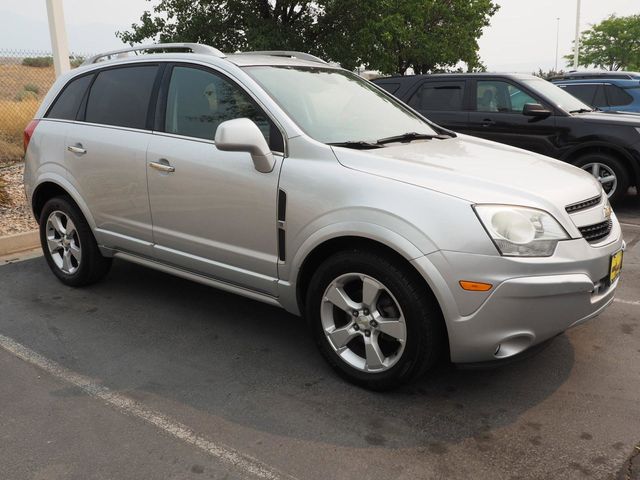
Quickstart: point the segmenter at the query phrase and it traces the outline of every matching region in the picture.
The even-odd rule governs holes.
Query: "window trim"
[[[160,71],[163,69],[163,62],[153,61],[151,62],[140,62],[112,65],[97,69],[92,71],[95,75],[81,103],[80,108],[76,117],[76,121],[89,125],[105,127],[125,129],[135,131],[150,132],[148,122],[149,112],[151,108],[151,100],[153,99],[154,91]],[[146,108],[147,112],[144,128],[131,127],[122,125],[116,125],[90,122],[86,121],[86,112],[88,103],[94,84],[100,73],[110,70],[140,67],[143,66],[158,66],[155,77],[149,102]]]
[[[272,153],[281,155],[285,157],[288,156],[288,149],[287,138],[281,125],[264,105],[246,88],[237,80],[227,73],[212,66],[186,61],[172,61],[166,62],[163,76],[159,85],[152,128],[152,133],[181,139],[209,143],[215,145],[215,141],[198,137],[194,137],[186,135],[177,134],[165,131],[165,122],[169,87],[174,67],[196,68],[220,77],[234,85],[247,95],[249,99],[254,106],[264,113],[267,117],[275,126],[282,138],[283,151],[273,150]]]

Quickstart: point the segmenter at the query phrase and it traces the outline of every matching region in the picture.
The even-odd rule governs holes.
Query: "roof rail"
[[[161,43],[157,44],[143,45],[110,51],[93,56],[87,59],[82,65],[88,65],[97,63],[100,59],[130,52],[135,52],[153,50],[191,49],[192,53],[213,55],[219,58],[224,58],[227,56],[219,50],[208,45],[195,43]]]
[[[260,51],[238,52],[233,55],[263,55],[283,57],[290,58],[295,58],[308,61],[317,63],[328,64],[326,61],[316,56],[307,53],[294,51],[278,50],[269,51]]]

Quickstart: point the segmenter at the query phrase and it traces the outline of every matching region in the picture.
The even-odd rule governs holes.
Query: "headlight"
[[[551,256],[554,252],[558,241],[568,239],[568,235],[555,218],[545,211],[531,208],[505,205],[475,205],[474,209],[480,220],[502,256],[539,257]]]

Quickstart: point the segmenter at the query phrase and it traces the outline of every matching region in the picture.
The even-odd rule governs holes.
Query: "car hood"
[[[595,197],[601,193],[600,183],[587,172],[563,162],[516,148],[464,135],[459,135],[455,138],[443,140],[436,139],[388,145],[384,148],[368,150],[356,150],[333,146],[338,161],[345,167],[411,184],[461,198],[473,203],[502,203],[524,205],[563,212],[566,205]]]
[[[605,124],[612,125],[635,127],[640,127],[640,114],[632,112],[627,112],[609,111],[607,112],[592,112],[577,114],[574,115],[575,118],[591,123]]]

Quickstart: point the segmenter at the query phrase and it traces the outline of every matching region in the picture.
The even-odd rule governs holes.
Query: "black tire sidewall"
[[[97,268],[101,268],[103,262],[107,262],[107,259],[102,258],[90,228],[79,208],[68,199],[64,197],[55,197],[46,202],[41,212],[39,220],[40,239],[45,259],[54,274],[62,283],[71,286],[80,286],[92,283],[94,274]],[[49,252],[46,235],[46,224],[50,214],[55,211],[60,211],[69,217],[75,225],[81,248],[80,265],[77,271],[72,274],[65,273],[56,265]]]
[[[323,263],[314,274],[307,292],[305,307],[306,317],[315,341],[324,357],[343,377],[363,387],[378,390],[393,388],[418,376],[435,362],[442,351],[441,316],[439,309],[426,294],[425,283],[416,278],[417,274],[399,266],[391,260],[379,255],[360,251],[338,253]],[[407,333],[405,347],[401,357],[393,367],[383,372],[375,373],[363,372],[345,363],[333,349],[325,335],[320,316],[323,295],[328,285],[339,276],[347,273],[361,273],[372,277],[380,282],[390,291],[397,301],[404,314]]]
[[[612,169],[616,176],[617,182],[616,190],[609,199],[611,203],[616,202],[625,196],[630,185],[629,173],[623,163],[618,159],[610,155],[603,153],[590,153],[579,158],[574,164],[576,166],[580,168],[590,163],[600,163]]]

